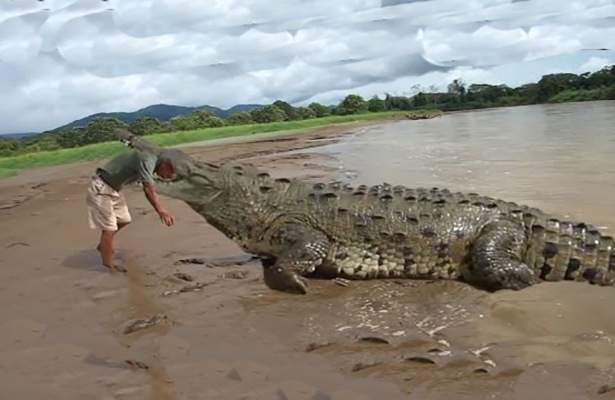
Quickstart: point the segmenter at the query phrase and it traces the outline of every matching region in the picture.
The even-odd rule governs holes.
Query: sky
[[[132,111],[157,103],[190,106],[208,105],[226,109],[238,104],[267,104],[279,99],[301,107],[314,101],[333,105],[352,92],[363,96],[412,95],[418,87],[444,90],[455,78],[470,83],[506,84],[512,87],[539,80],[542,75],[556,72],[591,73],[615,62],[615,0],[200,0],[0,0],[0,133],[42,132],[97,112]]]

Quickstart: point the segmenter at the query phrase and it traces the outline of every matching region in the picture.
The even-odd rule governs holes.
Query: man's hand
[[[169,227],[173,225],[174,223],[174,218],[172,214],[171,214],[164,209],[160,211],[159,214],[161,220],[165,225]]]
[[[165,225],[169,227],[174,224],[174,219],[173,215],[166,211],[166,210],[162,205],[155,190],[153,184],[145,182],[143,185],[143,189],[146,197],[150,203],[158,213],[161,220]]]

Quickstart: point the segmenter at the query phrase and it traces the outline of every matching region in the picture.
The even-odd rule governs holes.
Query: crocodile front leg
[[[532,285],[538,282],[530,268],[521,261],[527,245],[527,239],[523,227],[516,221],[503,218],[491,222],[484,226],[470,249],[469,282],[489,291],[495,291],[503,289],[519,290]]]
[[[303,276],[314,273],[325,259],[330,245],[326,236],[320,232],[307,227],[293,224],[288,224],[274,228],[267,236],[275,258],[263,263],[265,284],[271,289],[291,293],[307,294],[307,281]]]

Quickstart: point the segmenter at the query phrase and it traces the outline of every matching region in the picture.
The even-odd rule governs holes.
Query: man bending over
[[[136,150],[133,150],[115,157],[102,167],[97,169],[92,177],[87,193],[86,199],[90,228],[102,230],[99,244],[97,248],[101,255],[103,265],[113,271],[125,272],[124,267],[113,265],[113,240],[116,233],[132,221],[122,189],[127,185],[139,182],[142,184],[144,193],[149,202],[157,212],[162,222],[167,226],[172,226],[175,218],[165,209],[160,201],[153,184],[153,173],[165,179],[171,178],[173,174],[172,165],[162,157]]]

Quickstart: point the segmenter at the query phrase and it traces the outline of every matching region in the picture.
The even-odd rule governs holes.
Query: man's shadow
[[[65,258],[62,263],[63,266],[70,268],[99,273],[104,272],[108,272],[108,269],[102,265],[102,261],[100,253],[95,249],[86,249],[71,255]],[[119,250],[115,250],[114,261],[121,261],[126,252]]]

